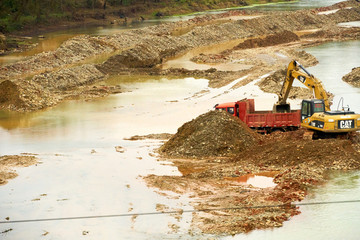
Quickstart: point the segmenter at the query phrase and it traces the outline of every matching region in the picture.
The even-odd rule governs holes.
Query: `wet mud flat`
[[[193,208],[200,211],[193,214],[191,231],[220,235],[231,235],[248,232],[252,230],[269,228],[282,226],[283,222],[300,213],[298,208],[290,203],[303,200],[307,194],[309,188],[325,183],[327,179],[326,174],[328,170],[351,170],[360,169],[360,142],[359,134],[355,135],[350,139],[335,139],[305,140],[303,136],[304,130],[266,135],[259,135],[251,131],[243,123],[226,113],[213,111],[200,116],[179,128],[177,133],[171,138],[158,150],[161,156],[161,160],[172,161],[182,174],[182,176],[165,176],[151,175],[144,177],[148,185],[157,189],[162,192],[169,191],[181,195],[189,195]],[[248,180],[260,175],[264,178],[258,184]],[[213,125],[218,125],[223,135],[213,129]],[[193,146],[184,149],[188,144]]]
[[[338,23],[360,20],[360,3],[354,0],[349,0],[326,8],[306,10],[291,12],[267,12],[235,11],[214,15],[199,17],[185,21],[158,25],[107,36],[78,36],[67,41],[54,51],[44,52],[27,58],[18,62],[6,65],[0,66],[0,90],[1,94],[0,103],[1,108],[14,111],[34,111],[52,106],[68,99],[91,99],[105,96],[109,94],[121,92],[121,86],[108,87],[103,85],[103,81],[114,75],[129,75],[136,74],[170,76],[190,76],[200,78],[209,78],[211,87],[219,87],[245,75],[249,76],[247,81],[251,81],[267,73],[283,68],[284,63],[296,58],[304,65],[317,63],[310,59],[308,55],[298,51],[299,47],[317,44],[327,41],[357,39],[360,31],[357,27],[348,28],[340,27]],[[205,46],[213,46],[216,50],[216,45],[237,40],[240,45],[208,54],[204,52],[200,57],[192,56],[193,62],[201,62],[208,65],[207,69],[197,70],[189,70],[185,68],[163,68],[163,65],[171,60],[189,52]],[[231,65],[234,71],[222,67]],[[246,83],[240,83],[238,87]]]

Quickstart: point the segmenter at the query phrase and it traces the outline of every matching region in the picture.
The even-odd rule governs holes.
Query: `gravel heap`
[[[265,78],[261,81],[258,84],[261,90],[272,93],[279,94],[280,92],[286,76],[286,69],[282,69],[277,71]],[[296,99],[294,98],[304,99],[308,99],[312,98],[313,94],[313,92],[306,88],[297,87],[293,86],[290,91],[289,96],[290,99]]]
[[[258,135],[250,129],[240,120],[223,111],[210,111],[210,112],[203,114],[189,122],[186,123],[178,129],[177,133],[159,149],[162,154],[172,157],[191,158],[215,157],[232,156],[236,156],[247,148],[255,144],[258,144]]]
[[[100,80],[104,78],[104,74],[101,73],[94,65],[88,64],[83,64],[85,65],[78,66],[71,68],[60,69],[55,71],[50,72],[46,72],[36,75],[32,79],[32,81],[49,90],[67,90],[76,87],[84,85],[88,85]]]
[[[360,87],[360,67],[356,67],[358,68],[353,68],[351,72],[342,77],[343,81],[344,81],[356,87]]]

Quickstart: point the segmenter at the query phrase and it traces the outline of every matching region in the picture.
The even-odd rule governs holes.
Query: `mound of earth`
[[[145,178],[149,186],[158,188],[162,191],[170,191],[181,196],[188,195],[191,199],[191,204],[198,212],[193,214],[191,226],[205,234],[216,234],[233,235],[239,233],[245,233],[255,229],[261,229],[279,227],[287,220],[301,212],[291,202],[304,200],[309,188],[325,183],[329,176],[329,170],[360,170],[359,134],[355,134],[351,140],[345,139],[333,139],[311,140],[303,139],[304,129],[295,131],[266,135],[261,138],[261,145],[257,145],[247,148],[235,157],[223,158],[187,159],[170,159],[183,175],[181,176],[164,176],[150,175]],[[274,187],[257,187],[248,182],[248,177],[257,176],[273,177]],[[265,205],[272,206],[287,204],[288,207],[280,208],[256,208]],[[202,212],[202,209],[215,209],[211,211]]]
[[[258,84],[261,90],[272,93],[279,94],[283,84],[286,74],[286,69],[281,69],[283,70],[279,70],[265,78],[261,81]],[[306,88],[296,87],[292,87],[289,96],[289,98],[293,99],[297,98],[302,99],[308,99],[312,98],[313,94],[310,90]]]
[[[236,46],[235,49],[243,49],[261,47],[273,46],[275,45],[287,43],[297,41],[301,39],[294,33],[290,31],[282,31],[284,32],[269,35],[263,38],[259,37],[259,38],[248,39]]]
[[[258,144],[258,136],[241,121],[224,111],[210,111],[210,112],[203,114],[189,122],[186,123],[178,129],[177,133],[158,150],[165,155],[173,157],[196,158],[211,157],[236,156],[250,146]]]
[[[27,109],[41,109],[45,107],[51,106],[57,103],[58,99],[53,97],[49,91],[45,89],[37,83],[22,79],[15,82],[15,81],[6,80],[0,83],[0,108],[11,110],[24,111]]]
[[[358,68],[353,68],[351,72],[342,77],[343,81],[344,81],[356,87],[360,87],[360,67],[356,67]]]

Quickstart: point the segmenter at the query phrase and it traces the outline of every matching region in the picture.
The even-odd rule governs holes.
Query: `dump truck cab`
[[[226,111],[232,115],[235,116],[239,117],[239,105],[235,102],[228,102],[230,103],[225,103],[214,106],[216,107],[214,108],[218,110],[222,110]]]

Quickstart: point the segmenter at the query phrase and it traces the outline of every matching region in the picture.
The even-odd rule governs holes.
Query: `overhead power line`
[[[236,210],[249,209],[272,208],[286,208],[298,206],[324,205],[335,204],[356,203],[360,203],[360,200],[345,200],[343,201],[316,202],[303,203],[289,204],[270,205],[250,206],[237,207],[221,208],[196,209],[186,210],[168,211],[154,212],[132,213],[115,214],[105,215],[82,216],[70,217],[49,218],[35,219],[29,219],[5,221],[0,221],[0,224],[19,223],[39,222],[54,221],[74,220],[85,219],[93,219],[108,218],[123,217],[142,216],[146,216],[168,214],[180,214],[185,213],[204,212],[215,211]]]

